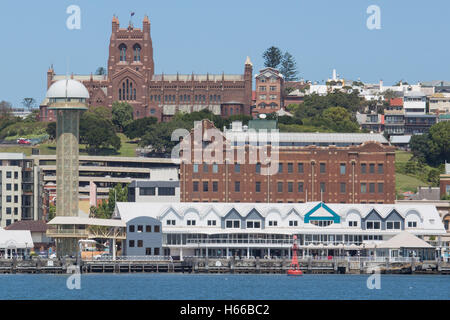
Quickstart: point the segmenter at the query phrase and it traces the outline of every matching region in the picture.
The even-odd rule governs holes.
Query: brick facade
[[[149,116],[157,117],[161,121],[166,121],[172,118],[177,111],[186,112],[199,111],[203,109],[208,109],[218,115],[228,116],[231,104],[236,107],[232,109],[233,114],[250,114],[252,102],[252,73],[253,67],[249,58],[245,61],[243,73],[238,75],[222,74],[216,75],[212,74],[198,75],[193,73],[188,75],[177,75],[154,74],[153,46],[150,31],[150,22],[147,16],[143,19],[143,29],[131,27],[125,28],[120,28],[118,17],[114,17],[112,21],[112,31],[110,41],[107,75],[90,75],[84,76],[72,75],[71,78],[81,81],[89,91],[90,97],[88,102],[89,106],[105,106],[111,108],[114,101],[125,101],[134,107],[134,119]],[[40,107],[40,121],[55,121],[53,111],[47,109],[45,101]],[[64,79],[65,76],[55,75],[53,67],[47,71],[47,87],[57,80]]]
[[[282,165],[282,171],[274,175],[266,176],[256,173],[256,164],[249,164],[249,146],[245,147],[246,164],[240,164],[238,171],[234,163],[226,164],[217,164],[214,169],[212,164],[199,164],[196,172],[194,172],[193,154],[195,150],[192,144],[191,163],[181,163],[180,168],[181,202],[299,202],[322,201],[330,203],[394,203],[396,198],[395,189],[395,148],[373,142],[367,142],[360,145],[345,147],[330,146],[326,147],[313,146],[297,147],[280,147],[279,156],[279,161]],[[204,121],[204,128],[208,128],[213,125],[208,121]],[[341,171],[341,164],[345,166],[345,171]],[[326,189],[321,193],[321,187]]]

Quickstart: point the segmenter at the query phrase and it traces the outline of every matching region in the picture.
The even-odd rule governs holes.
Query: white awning
[[[0,229],[0,249],[18,249],[33,248],[34,244],[31,236],[31,232],[28,230],[8,230]]]
[[[380,248],[392,249],[405,248],[432,248],[434,247],[423,240],[410,233],[406,231],[403,231],[392,238],[377,246]]]

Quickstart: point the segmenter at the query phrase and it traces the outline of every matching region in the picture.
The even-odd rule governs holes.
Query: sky
[[[446,0],[313,0],[163,0],[44,0],[38,1],[2,0],[0,4],[0,100],[10,101],[14,107],[20,107],[24,97],[32,97],[40,104],[46,93],[46,72],[52,63],[57,74],[89,74],[101,66],[107,66],[109,40],[111,33],[111,21],[114,14],[118,16],[121,26],[127,28],[131,12],[135,12],[133,19],[134,26],[141,28],[143,16],[149,15],[156,73],[243,73],[245,60],[248,55],[254,64],[254,74],[263,67],[262,53],[270,46],[275,46],[294,55],[301,78],[320,82],[330,78],[333,68],[343,78],[375,83],[382,79],[387,86],[401,80],[411,83],[434,80],[450,80],[450,42],[448,36],[450,29],[450,1]],[[70,5],[79,5],[81,21],[80,29],[68,30],[66,22],[70,15],[66,11]],[[380,29],[369,30],[366,22],[372,14],[366,10],[372,5],[380,7]]]

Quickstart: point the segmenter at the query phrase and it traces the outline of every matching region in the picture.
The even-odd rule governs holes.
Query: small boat
[[[296,242],[297,238],[294,234],[294,240],[292,249],[293,253],[293,255],[291,263],[290,268],[287,272],[287,275],[292,276],[298,276],[303,275],[303,272],[300,270],[298,262],[297,253],[297,246]]]

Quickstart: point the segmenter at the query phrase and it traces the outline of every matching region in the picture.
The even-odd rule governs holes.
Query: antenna
[[[70,59],[69,56],[67,56],[66,61],[66,78],[65,95],[66,101],[67,103],[68,96],[68,92],[67,92],[69,76],[68,77],[69,69],[69,63]]]

